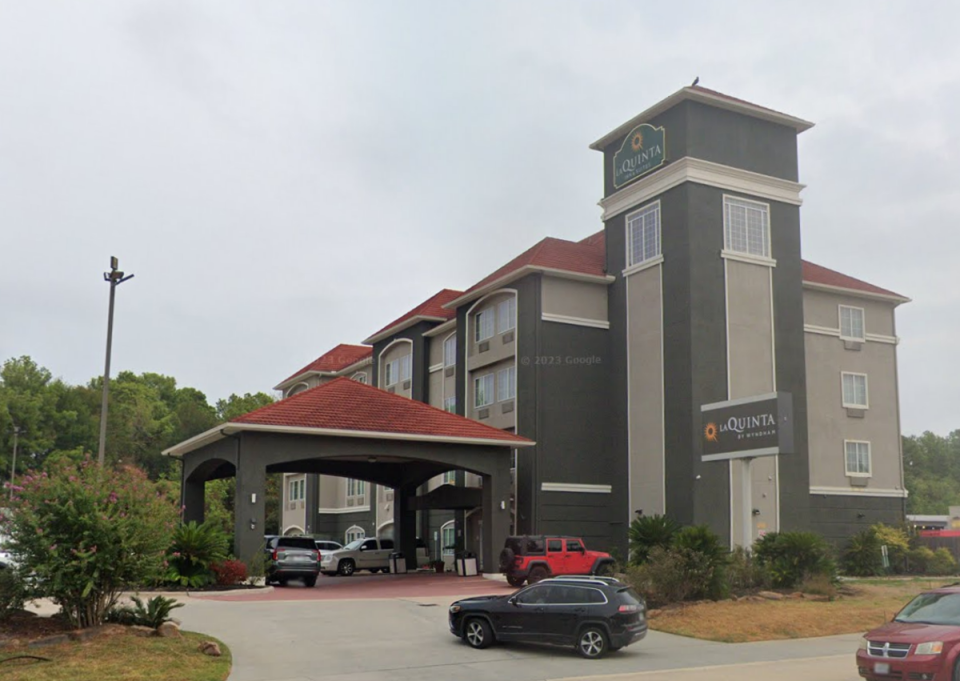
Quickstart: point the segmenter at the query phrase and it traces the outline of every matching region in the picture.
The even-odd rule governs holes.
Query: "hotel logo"
[[[663,127],[656,127],[645,123],[637,126],[626,136],[619,150],[614,154],[613,167],[614,175],[613,179],[614,187],[618,188],[632,181],[661,166],[666,160],[665,131]]]

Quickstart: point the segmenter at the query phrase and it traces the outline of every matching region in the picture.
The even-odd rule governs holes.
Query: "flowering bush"
[[[217,585],[227,586],[239,584],[247,579],[247,568],[244,562],[237,560],[230,559],[210,565],[215,576]]]
[[[115,604],[121,590],[155,580],[165,570],[165,555],[177,518],[177,509],[140,470],[133,467],[111,468],[97,465],[87,458],[79,464],[64,460],[47,472],[27,474],[15,488],[9,515],[0,517],[0,529],[9,535],[11,549],[26,570],[32,571],[37,594],[51,598],[59,605],[73,626],[83,628],[101,624],[108,609]]]

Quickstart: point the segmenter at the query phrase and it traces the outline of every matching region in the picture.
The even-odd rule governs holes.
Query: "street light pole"
[[[14,440],[13,447],[13,454],[11,471],[10,482],[10,498],[12,501],[14,490],[13,490],[15,479],[16,463],[18,447],[18,437],[20,430],[19,426],[14,426],[13,429]]]
[[[124,277],[124,272],[118,270],[118,261],[117,257],[111,257],[111,271],[104,274],[104,280],[110,283],[108,322],[107,334],[105,367],[103,380],[98,462],[100,466],[104,465],[108,406],[108,393],[109,387],[114,309],[116,286],[133,277],[133,273]]]

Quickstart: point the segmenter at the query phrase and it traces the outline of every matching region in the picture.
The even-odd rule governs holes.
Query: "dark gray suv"
[[[271,537],[267,542],[266,547],[267,558],[266,579],[267,584],[276,583],[282,586],[286,586],[289,579],[301,579],[307,588],[315,586],[320,569],[320,554],[313,539],[306,537],[281,537]]]

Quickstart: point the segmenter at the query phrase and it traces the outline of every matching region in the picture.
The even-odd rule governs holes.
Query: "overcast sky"
[[[135,278],[118,288],[113,369],[162,372],[205,392],[211,401],[230,394],[266,390],[337,343],[360,341],[442,287],[466,288],[546,235],[578,240],[600,229],[601,156],[587,144],[699,76],[702,85],[813,121],[817,126],[800,136],[804,257],[913,298],[897,311],[903,432],[960,429],[960,267],[960,138],[960,40],[960,5],[939,2],[918,13],[913,3],[534,2],[229,2],[0,0],[0,359],[27,354],[70,383],[83,383],[102,372],[109,285],[101,279],[113,254]]]

